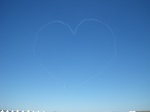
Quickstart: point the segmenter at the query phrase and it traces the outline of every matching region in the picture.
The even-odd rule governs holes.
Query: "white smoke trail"
[[[57,23],[61,24],[65,26],[70,30],[73,35],[75,35],[77,32],[79,28],[83,23],[88,22],[96,22],[103,25],[104,26],[111,32],[113,40],[114,54],[111,59],[107,65],[104,69],[106,70],[111,64],[115,57],[116,57],[117,53],[116,38],[113,31],[111,27],[105,23],[97,19],[83,19],[79,24],[78,23],[74,29],[72,29],[72,28],[69,24],[65,23],[62,21],[58,20],[50,22],[47,24],[43,26],[39,29],[37,30],[35,40],[33,46],[33,56],[34,58],[45,71],[52,77],[54,77],[60,80],[64,85],[64,87],[63,85],[64,89],[66,89],[66,85],[69,84],[68,82],[61,78],[57,76],[52,75],[50,72],[42,63],[37,57],[35,52],[36,48],[36,45],[38,41],[39,32],[41,31],[49,25],[51,25]],[[91,80],[97,77],[101,74],[103,73],[101,72],[98,73],[94,75],[93,75],[87,79],[86,79],[82,82],[75,87],[78,87],[82,86],[84,85],[90,81]]]

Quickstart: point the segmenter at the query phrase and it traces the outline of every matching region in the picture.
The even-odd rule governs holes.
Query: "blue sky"
[[[121,0],[106,1],[102,0],[46,0],[20,0],[8,1],[0,0],[0,12],[1,16],[0,21],[0,87],[0,108],[3,109],[38,110],[66,112],[125,112],[131,110],[150,110],[150,37],[150,2],[147,0],[129,0],[125,1]]]

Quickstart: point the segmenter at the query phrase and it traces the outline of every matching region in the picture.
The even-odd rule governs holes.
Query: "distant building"
[[[128,111],[131,112],[150,112],[150,110],[142,110],[144,111],[141,110],[139,111]]]

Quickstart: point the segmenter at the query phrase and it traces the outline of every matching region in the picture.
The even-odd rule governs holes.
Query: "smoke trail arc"
[[[55,76],[52,74],[50,72],[46,66],[44,65],[43,64],[40,60],[36,55],[36,51],[35,53],[37,42],[38,42],[39,34],[40,32],[48,26],[54,24],[56,24],[57,23],[62,25],[68,28],[73,35],[76,35],[77,31],[78,31],[79,27],[85,23],[90,22],[95,22],[99,24],[101,24],[109,30],[112,36],[113,40],[113,45],[114,53],[112,57],[109,62],[105,68],[105,70],[110,66],[112,62],[115,58],[117,54],[116,38],[114,33],[111,27],[103,22],[99,21],[101,20],[95,19],[83,19],[79,24],[78,23],[74,29],[68,24],[63,22],[64,21],[57,20],[50,22],[47,24],[38,29],[36,33],[35,39],[33,45],[33,56],[36,61],[37,61],[41,68],[42,67],[48,74],[49,75],[54,78],[58,79],[63,83],[65,88],[66,88],[67,83],[68,84],[71,85],[68,82],[61,78],[57,76]],[[79,84],[75,86],[78,87],[79,87],[87,83],[91,80],[97,77],[102,73],[100,72],[96,74],[91,76],[90,77],[86,79],[82,82]]]

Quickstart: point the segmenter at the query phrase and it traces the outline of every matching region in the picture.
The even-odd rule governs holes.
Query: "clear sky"
[[[0,82],[0,109],[40,110],[44,110],[50,112],[56,111],[61,112],[126,112],[130,110],[150,110],[150,6],[150,0],[112,0],[108,1],[102,0],[34,0],[0,0]]]

